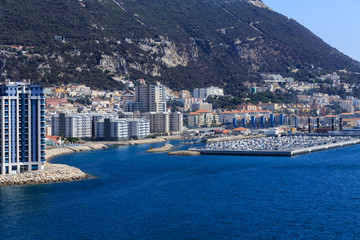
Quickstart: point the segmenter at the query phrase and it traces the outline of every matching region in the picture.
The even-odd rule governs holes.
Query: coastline
[[[0,187],[16,185],[25,185],[40,184],[62,182],[76,181],[94,178],[95,177],[82,171],[78,168],[63,164],[54,164],[50,162],[51,159],[58,156],[79,152],[97,150],[108,148],[111,146],[126,146],[156,143],[164,142],[171,140],[181,139],[181,136],[170,136],[168,137],[161,137],[150,139],[144,139],[123,141],[105,142],[87,142],[83,145],[54,148],[46,150],[46,160],[43,171],[34,171],[16,174],[4,175],[0,175]]]

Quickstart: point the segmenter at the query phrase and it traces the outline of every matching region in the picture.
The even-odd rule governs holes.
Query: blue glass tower
[[[43,170],[45,159],[45,99],[43,92],[43,88],[39,85],[34,85],[29,82],[13,82],[7,81],[0,84],[0,148],[1,152],[0,159],[0,174],[12,174],[36,170]]]

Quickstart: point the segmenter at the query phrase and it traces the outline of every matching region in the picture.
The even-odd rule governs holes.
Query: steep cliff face
[[[359,63],[349,58],[328,45],[294,20],[285,17],[271,10],[261,0],[174,0],[170,1],[154,0],[60,0],[56,2],[37,0],[10,0],[3,3],[0,10],[0,50],[5,50],[0,55],[0,68],[1,78],[27,78],[48,84],[59,83],[85,83],[93,87],[104,88],[123,88],[113,78],[124,76],[131,79],[142,78],[160,81],[176,89],[197,87],[212,84],[222,86],[231,91],[243,88],[243,83],[257,81],[261,72],[274,72],[297,78],[300,74],[294,74],[292,70],[296,69],[306,75],[309,68],[319,67],[326,71],[345,69],[351,72],[360,72]],[[9,49],[9,45],[25,45],[31,48],[24,50]]]
[[[270,9],[266,4],[259,0],[247,0],[247,2],[261,8]]]

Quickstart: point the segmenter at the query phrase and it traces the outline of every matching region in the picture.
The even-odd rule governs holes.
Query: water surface
[[[95,179],[68,183],[62,183],[27,186],[0,187],[0,227],[1,239],[247,239],[360,239],[360,145],[292,157],[206,156],[168,156],[164,153],[156,154],[144,153],[150,146],[157,147],[164,143],[154,144],[115,148],[62,156],[52,159],[53,163],[63,163],[78,167],[84,171],[99,176]]]

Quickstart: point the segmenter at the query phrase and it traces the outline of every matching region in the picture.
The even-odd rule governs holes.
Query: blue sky
[[[290,18],[294,19],[317,35],[330,45],[336,48],[340,51],[356,60],[360,61],[360,0],[263,0],[270,8]]]

